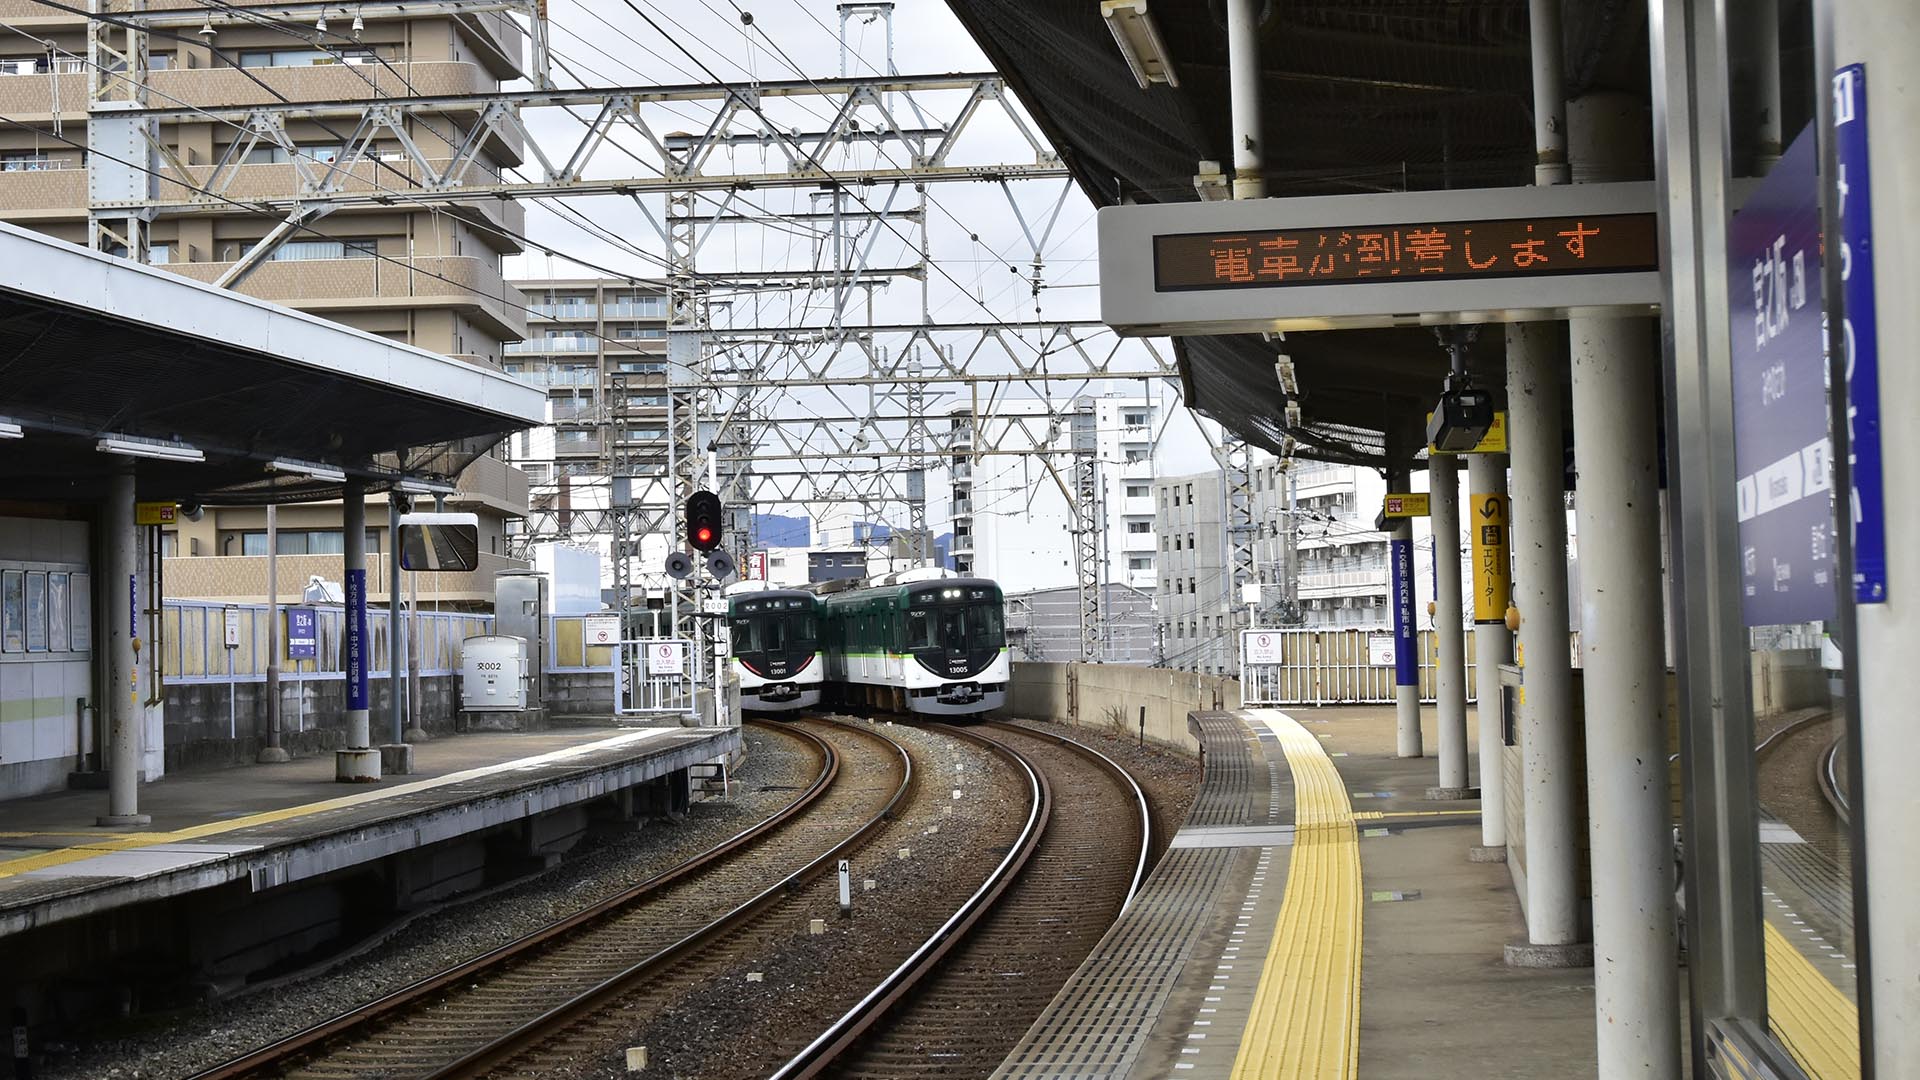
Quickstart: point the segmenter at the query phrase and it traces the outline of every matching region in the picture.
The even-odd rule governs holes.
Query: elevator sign
[[[1835,522],[1821,287],[1820,229],[1814,131],[1809,125],[1729,223],[1734,434],[1744,623],[1753,626],[1808,622],[1834,617],[1836,602]]]
[[[1116,206],[1099,211],[1102,319],[1124,335],[1207,334],[1565,318],[1573,315],[1653,313],[1661,295],[1655,192],[1649,183],[1624,183]]]

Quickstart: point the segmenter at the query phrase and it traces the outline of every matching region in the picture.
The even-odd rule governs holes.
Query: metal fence
[[[264,682],[268,654],[267,631],[270,608],[266,605],[230,605],[196,600],[168,600],[163,603],[160,661],[165,681],[175,683]],[[424,676],[451,675],[459,671],[463,639],[492,632],[493,616],[462,613],[421,612],[414,616],[402,615],[401,646],[405,658],[409,624],[418,625],[420,673]],[[311,659],[287,659],[284,654],[287,645],[283,626],[281,676],[283,680],[343,679],[344,608],[319,605],[314,607],[317,625],[316,656]],[[369,678],[388,678],[389,612],[378,609],[368,609]],[[234,645],[228,647],[227,622],[229,611],[238,625]]]
[[[653,713],[693,714],[696,710],[699,675],[698,650],[692,641],[670,638],[643,638],[622,641],[612,652],[616,667],[615,712],[622,715]],[[660,659],[678,657],[673,663],[662,663]]]
[[[1389,704],[1395,701],[1395,669],[1390,661],[1384,665],[1372,663],[1368,637],[1392,633],[1389,629],[1315,629],[1260,630],[1280,640],[1280,663],[1241,665],[1242,702],[1249,705]],[[1435,701],[1435,663],[1437,632],[1423,629],[1417,636],[1421,701]],[[1466,690],[1470,701],[1476,700],[1475,634],[1466,633]]]

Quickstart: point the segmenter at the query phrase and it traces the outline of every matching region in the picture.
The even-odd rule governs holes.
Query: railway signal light
[[[710,552],[720,545],[724,532],[724,513],[721,501],[714,493],[702,490],[690,494],[685,505],[685,514],[688,542],[693,549],[703,552]]]

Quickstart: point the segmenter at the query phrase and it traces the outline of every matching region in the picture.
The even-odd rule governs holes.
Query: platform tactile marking
[[[1000,1078],[1040,1078],[1086,1080],[1124,1076],[1138,1056],[1183,967],[1189,962],[1226,875],[1245,848],[1170,848],[1132,904],[1022,1038],[993,1076]],[[1229,713],[1195,712],[1206,765],[1202,786],[1187,818],[1186,827],[1231,828],[1270,824],[1273,820],[1272,803],[1261,813],[1261,787],[1277,793],[1278,782],[1267,769],[1247,727]]]

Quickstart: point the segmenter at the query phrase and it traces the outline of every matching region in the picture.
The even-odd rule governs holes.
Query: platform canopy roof
[[[1260,9],[1267,194],[1277,197],[1530,184],[1534,166],[1528,0],[1265,0]],[[1141,90],[1100,13],[1098,0],[947,0],[951,8],[1029,107],[1095,205],[1196,200],[1194,178],[1203,159],[1232,170],[1223,0],[1151,0],[1150,7],[1179,83]],[[1283,345],[1244,335],[1178,338],[1175,343],[1188,403],[1256,444],[1279,451],[1285,410],[1273,367],[1282,346],[1298,371],[1303,422],[1294,432],[1303,455],[1381,466],[1389,428],[1420,446],[1417,430],[1440,391],[1447,360],[1429,328],[1289,332]],[[1642,91],[1646,84],[1645,5],[1616,0],[1565,4],[1564,46],[1569,97],[1608,87]],[[1490,386],[1501,385],[1503,332],[1489,326],[1470,361]]]
[[[204,454],[203,462],[139,457],[140,498],[228,504],[301,501],[339,496],[340,482],[270,464],[290,461],[365,476],[376,490],[401,477],[450,481],[508,433],[544,422],[544,392],[494,370],[415,348],[296,311],[0,223],[0,423],[19,426],[22,437],[0,439],[0,500],[96,498],[122,458],[99,447],[108,438],[190,447]]]

